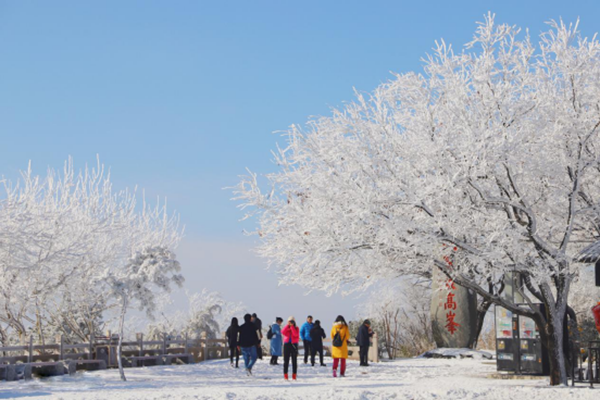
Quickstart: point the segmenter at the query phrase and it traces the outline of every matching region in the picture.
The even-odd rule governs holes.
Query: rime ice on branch
[[[67,341],[88,341],[91,335],[99,333],[115,308],[133,306],[150,312],[154,310],[156,293],[168,289],[171,283],[179,284],[182,278],[178,273],[179,265],[175,260],[173,252],[182,236],[177,215],[169,215],[164,205],[151,206],[145,202],[138,204],[135,191],[114,191],[109,175],[99,161],[96,167],[76,171],[70,158],[61,173],[50,169],[45,177],[35,176],[30,168],[22,174],[21,179],[15,184],[5,181],[3,194],[0,198],[0,317],[0,337],[3,343],[17,341],[25,335],[33,334],[40,343],[58,334],[65,336]]]
[[[539,324],[551,350],[551,384],[567,384],[562,327],[571,283],[578,278],[579,266],[571,261],[576,253],[600,234],[600,46],[597,39],[580,38],[577,27],[554,21],[536,43],[516,27],[496,24],[491,14],[478,27],[472,42],[458,53],[442,41],[436,44],[434,54],[425,58],[424,73],[400,74],[368,95],[357,94],[357,99],[332,115],[310,121],[306,127],[290,127],[287,146],[274,154],[280,170],[266,177],[272,188],[269,195],[262,194],[254,174],[241,180],[235,197],[259,220],[256,232],[263,241],[258,252],[272,262],[287,283],[297,283],[329,291],[367,287],[374,281],[408,274],[425,275],[434,264],[460,285],[475,291],[485,300],[533,318]],[[545,303],[549,317],[530,307],[518,308],[497,295],[497,284],[506,272],[518,271],[525,280],[527,301]],[[444,243],[459,248],[453,270],[447,269],[438,251]]]

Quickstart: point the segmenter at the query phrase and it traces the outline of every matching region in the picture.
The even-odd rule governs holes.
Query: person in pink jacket
[[[299,336],[299,329],[296,325],[295,318],[292,316],[288,318],[288,323],[281,331],[283,337],[284,349],[284,376],[285,380],[288,380],[288,374],[290,358],[291,358],[293,371],[292,379],[296,381],[297,375],[297,363]]]

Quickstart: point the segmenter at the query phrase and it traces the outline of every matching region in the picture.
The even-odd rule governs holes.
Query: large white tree
[[[122,309],[122,298],[114,296],[114,281],[134,283],[144,287],[128,292],[127,304],[140,306],[151,311],[154,294],[167,287],[163,278],[179,283],[181,279],[173,253],[182,235],[177,216],[168,214],[166,207],[161,205],[151,206],[145,202],[138,203],[135,191],[114,191],[109,175],[99,161],[95,167],[76,170],[69,159],[60,173],[50,169],[45,176],[34,175],[30,166],[15,184],[5,181],[3,193],[0,197],[0,307],[1,337],[4,342],[16,341],[28,334],[35,334],[41,342],[58,334],[65,335],[67,340],[83,341],[100,332],[107,320],[117,316],[111,310]],[[146,253],[164,261],[151,269],[141,268],[148,264],[137,262]]]
[[[279,171],[266,177],[273,189],[263,193],[254,173],[241,181],[236,196],[258,219],[257,234],[263,239],[258,252],[269,259],[288,282],[304,284],[330,291],[368,286],[371,282],[408,274],[426,274],[434,264],[459,284],[475,291],[484,299],[536,320],[550,349],[551,384],[566,384],[567,377],[563,345],[563,323],[571,283],[578,277],[579,265],[573,262],[578,250],[600,236],[600,46],[596,38],[581,38],[576,26],[553,22],[536,44],[516,27],[495,24],[493,15],[488,15],[464,50],[456,52],[442,41],[436,44],[434,54],[425,58],[424,73],[402,73],[367,96],[357,93],[357,99],[329,116],[312,120],[306,127],[290,127],[287,146],[275,153]],[[521,290],[530,306],[521,307],[498,296],[494,286],[508,272],[520,274],[528,288]],[[443,244],[458,247],[451,267],[444,261]],[[537,301],[545,304],[546,314],[532,305]]]
[[[0,267],[0,277],[1,301],[5,304],[0,319],[4,320],[22,336],[29,326],[37,334],[40,341],[44,342],[50,317],[46,311],[55,312],[58,299],[66,307],[65,300],[86,282],[100,265],[94,257],[103,240],[116,227],[115,218],[124,209],[131,208],[131,197],[122,202],[110,192],[110,181],[105,177],[101,166],[93,170],[86,169],[77,174],[70,159],[60,174],[50,169],[45,177],[35,176],[30,168],[24,171],[16,184],[5,183],[4,194],[0,199],[0,213],[3,217],[0,229],[7,238],[0,243],[1,258]]]

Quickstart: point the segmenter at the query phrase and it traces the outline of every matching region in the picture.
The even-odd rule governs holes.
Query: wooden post
[[[375,333],[372,338],[372,345],[370,349],[372,353],[372,360],[370,361],[378,363],[380,362],[379,357],[378,338],[377,334]]]
[[[188,354],[188,334],[186,331],[185,337],[184,350],[184,354]]]
[[[62,335],[60,335],[60,339],[59,356],[59,361],[63,360],[64,358],[64,336]]]
[[[162,354],[167,354],[167,334],[165,333],[163,333],[163,343]]]
[[[204,361],[210,360],[209,359],[209,352],[208,343],[208,339],[203,339],[204,346],[203,351],[204,349],[204,353],[203,355]]]
[[[28,363],[30,363],[32,362],[33,354],[33,336],[30,336],[29,340],[28,355]]]
[[[112,345],[112,334],[110,330],[108,330],[107,333],[108,340],[107,341],[107,346],[109,354],[108,356],[109,362],[109,366],[115,365],[116,360],[117,361],[115,353],[114,355],[113,353],[114,349]]]
[[[142,357],[143,355],[143,333],[138,333],[137,336],[139,348],[139,356]]]
[[[90,337],[88,353],[88,360],[92,360],[94,356],[93,357],[94,347],[94,335],[93,333],[94,332],[90,333]]]
[[[588,349],[588,368],[587,366],[588,372],[588,376],[590,383],[590,388],[593,388],[593,383],[592,372],[591,351],[589,347]]]

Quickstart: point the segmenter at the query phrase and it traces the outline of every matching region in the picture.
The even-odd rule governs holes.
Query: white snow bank
[[[454,358],[463,359],[465,358],[480,359],[478,360],[485,359],[491,360],[493,357],[492,353],[464,348],[440,348],[436,349],[430,350],[417,357],[430,358]]]
[[[143,400],[166,399],[255,399],[316,400],[349,399],[354,400],[377,399],[479,399],[502,400],[514,399],[535,400],[597,400],[600,395],[600,389],[591,390],[582,386],[575,388],[550,388],[545,378],[522,381],[489,379],[485,376],[496,371],[495,362],[470,359],[434,359],[416,358],[379,363],[367,368],[360,368],[356,362],[350,362],[346,378],[331,378],[331,360],[327,359],[328,367],[313,367],[301,364],[299,368],[299,381],[294,383],[283,381],[281,366],[270,366],[266,359],[257,364],[254,377],[246,377],[242,368],[237,370],[230,367],[227,360],[217,360],[194,365],[149,367],[126,370],[129,382],[120,382],[117,370],[110,370],[80,373],[73,377],[65,376],[25,382],[0,382],[0,399],[15,398],[27,400],[42,399],[87,400],[108,399],[115,400],[130,399]]]

